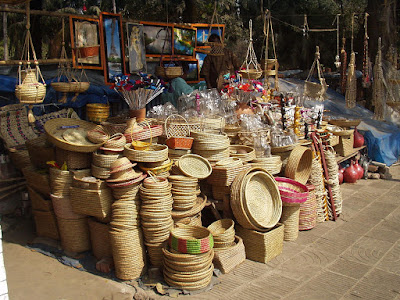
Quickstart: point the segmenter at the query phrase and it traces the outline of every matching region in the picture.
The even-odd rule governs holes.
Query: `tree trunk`
[[[32,38],[32,40],[35,50],[37,58],[40,59],[42,58],[42,38],[43,30],[45,30],[41,27],[40,20],[41,16],[39,15],[32,15],[30,16],[31,20],[31,26],[30,30]],[[33,10],[42,10],[42,1],[40,0],[32,0],[30,3],[30,9]]]
[[[185,10],[183,14],[183,22],[188,23],[193,23],[198,22],[198,10],[196,9],[197,5],[196,0],[185,0]]]

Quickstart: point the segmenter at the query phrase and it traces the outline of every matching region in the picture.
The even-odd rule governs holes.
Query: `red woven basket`
[[[183,116],[179,115],[170,115],[165,121],[165,125],[164,123],[166,138],[167,136],[166,144],[170,149],[187,150],[191,150],[193,143],[193,139],[190,135],[190,128],[186,120]],[[188,126],[182,127],[178,129],[169,126],[171,124],[171,118],[175,118],[183,119]]]
[[[186,150],[190,150],[192,147],[193,142],[193,138],[189,137],[170,137],[172,138],[168,138],[165,143],[171,149]]]
[[[287,204],[299,204],[303,203],[307,200],[308,196],[308,188],[304,185],[294,180],[288,178],[282,177],[275,177],[276,182],[277,182],[281,197],[282,201],[283,202]]]

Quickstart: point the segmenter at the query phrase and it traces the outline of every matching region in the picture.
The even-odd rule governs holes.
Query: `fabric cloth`
[[[167,90],[167,92],[162,93],[162,101],[164,104],[168,102],[172,103],[176,108],[177,106],[177,99],[184,94],[189,94],[193,92],[193,88],[189,85],[186,82],[183,78],[179,77],[177,77],[170,82],[170,86]],[[169,92],[170,89],[173,92]]]
[[[235,74],[233,73],[240,69],[240,65],[236,57],[233,52],[228,49],[224,48],[224,55],[208,55],[205,57],[203,65],[201,71],[201,77],[205,78],[207,84],[207,88],[216,88],[220,89],[222,85],[218,84],[218,79],[223,75],[227,73]]]

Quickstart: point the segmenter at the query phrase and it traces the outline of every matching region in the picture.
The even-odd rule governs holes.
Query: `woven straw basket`
[[[124,156],[126,156],[129,160],[139,162],[159,162],[164,161],[168,159],[168,147],[165,145],[161,145],[155,144],[151,145],[149,150],[147,151],[141,150],[137,150],[133,149],[131,144],[126,144],[125,147],[124,152]]]
[[[221,270],[222,273],[225,274],[230,272],[240,264],[245,261],[246,257],[246,253],[244,244],[243,239],[238,236],[235,236],[235,241],[234,245],[228,248],[219,250],[215,248],[215,253],[213,261],[215,267]]]
[[[29,197],[31,201],[31,205],[33,210],[44,211],[52,211],[53,209],[52,202],[48,200],[47,200],[41,195],[35,191],[32,187],[28,186],[27,188],[28,188]]]
[[[73,210],[75,213],[80,214],[101,218],[105,218],[111,214],[111,206],[113,199],[110,189],[90,190],[82,189],[74,187],[70,187],[70,197]]]
[[[56,161],[58,165],[62,166],[65,162],[67,165],[68,169],[85,169],[90,168],[91,164],[91,153],[84,153],[71,151],[56,147]]]
[[[25,178],[27,182],[27,185],[33,188],[34,190],[47,197],[49,197],[49,196],[51,192],[49,181],[49,175],[46,173],[40,172],[35,169],[31,166],[28,166],[24,168],[23,167],[22,171]]]
[[[95,257],[99,260],[103,258],[112,257],[112,248],[110,243],[109,228],[108,224],[101,223],[89,217],[88,221],[92,251]]]
[[[335,150],[339,155],[344,157],[352,154],[354,151],[353,147],[354,143],[354,134],[350,134],[352,135],[344,136],[339,136],[339,144],[335,146],[334,147]]]
[[[308,185],[307,186],[309,193],[309,195],[306,201],[300,205],[299,227],[299,230],[308,230],[313,228],[316,226],[317,216],[317,205],[315,192],[315,188],[312,184]]]
[[[38,236],[51,238],[57,240],[60,238],[59,235],[57,223],[56,218],[53,211],[40,211],[32,210],[35,222],[36,228],[36,232]]]
[[[34,69],[27,71],[26,75],[21,84],[17,85],[15,89],[15,96],[19,99],[21,103],[34,104],[43,102],[46,94],[46,86],[43,84],[38,82],[36,72]]]
[[[43,135],[35,139],[29,140],[25,143],[28,150],[31,163],[38,168],[47,168],[47,161],[54,161],[55,159],[54,147],[50,144],[47,143],[46,137],[47,136]]]
[[[110,108],[109,104],[97,103],[89,103],[91,104],[86,104],[86,110],[87,116],[90,121],[99,123],[107,120],[110,114]]]
[[[57,220],[60,232],[61,244],[64,250],[77,253],[85,251],[90,250],[91,247],[90,242],[90,237],[89,230],[86,217],[78,219],[63,219],[58,217]]]
[[[55,215],[59,218],[66,219],[80,219],[86,217],[83,215],[77,214],[73,212],[70,200],[68,196],[57,196],[52,194],[51,197],[54,209],[54,211]]]
[[[302,146],[298,146],[292,150],[285,168],[285,176],[301,183],[305,185],[311,175],[312,157],[312,153],[310,149]]]
[[[286,206],[288,205],[283,205],[282,215],[280,221],[280,222],[284,224],[284,240],[287,241],[292,241],[296,240],[298,236],[299,227],[299,223],[300,203],[299,205],[293,206],[294,205]]]
[[[237,226],[237,235],[241,237],[245,246],[246,252],[246,257],[251,260],[263,263],[267,263],[277,256],[281,254],[283,249],[284,229],[284,225],[278,223],[275,227],[266,232],[258,232],[253,230],[249,230],[244,228],[240,226]]]
[[[58,196],[69,195],[69,187],[70,187],[72,183],[73,173],[69,171],[62,170],[55,168],[51,168],[49,169],[50,177],[50,185],[52,194]]]

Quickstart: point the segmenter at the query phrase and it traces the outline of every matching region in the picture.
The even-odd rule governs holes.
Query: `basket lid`
[[[192,177],[199,178],[197,179],[202,179],[206,178],[211,174],[212,170],[212,168],[208,160],[199,155],[193,154],[187,154],[178,159],[178,166],[181,172],[186,175]]]

